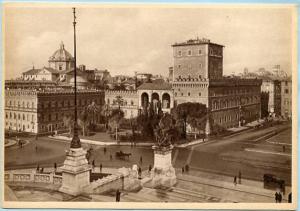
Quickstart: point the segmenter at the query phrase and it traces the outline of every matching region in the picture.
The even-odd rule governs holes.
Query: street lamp
[[[73,8],[73,16],[74,20],[73,20],[74,38],[74,104],[75,108],[74,109],[74,128],[73,137],[71,143],[71,148],[81,148],[81,145],[80,140],[78,135],[78,131],[77,114],[77,86],[76,79],[77,81],[76,74],[76,21],[75,8]]]

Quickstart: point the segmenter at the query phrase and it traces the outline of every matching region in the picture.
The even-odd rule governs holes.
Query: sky
[[[158,6],[152,7],[140,6],[112,7],[114,6],[97,7],[93,6],[77,7],[77,65],[85,64],[88,69],[108,69],[112,75],[121,74],[131,75],[136,71],[168,76],[168,68],[173,65],[173,53],[171,45],[177,42],[183,42],[189,39],[206,38],[212,42],[224,45],[224,74],[241,73],[246,66],[250,72],[262,67],[270,69],[277,64],[290,75],[292,71],[291,69],[292,63],[293,11],[291,7],[255,7],[243,6],[236,7],[232,5],[226,7],[200,6]],[[67,50],[73,55],[73,20],[72,5],[66,6],[52,4],[47,6],[7,6],[4,11],[5,26],[4,30],[5,42],[5,80],[19,77],[21,73],[34,67],[41,68],[48,65],[48,59],[59,47],[62,40]]]

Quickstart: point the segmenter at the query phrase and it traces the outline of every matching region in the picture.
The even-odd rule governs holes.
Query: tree
[[[104,104],[101,109],[101,115],[104,116],[105,120],[105,128],[108,129],[108,124],[109,116],[111,115],[112,109],[109,105],[110,104]]]
[[[121,110],[117,109],[113,109],[111,112],[111,114],[109,118],[109,125],[111,129],[116,131],[116,141],[118,138],[118,130],[120,123],[121,120],[124,116],[124,112]]]
[[[124,101],[125,100],[121,97],[123,96],[116,96],[116,102],[118,106],[119,111],[120,110],[120,106],[123,105]]]
[[[100,110],[99,106],[93,101],[91,104],[86,107],[86,111],[88,115],[89,126],[94,126],[96,124],[95,117],[96,117]]]
[[[203,122],[204,118],[207,114],[207,109],[205,104],[190,102],[186,102],[188,103],[183,103],[172,109],[172,115],[175,117],[177,125],[178,126],[182,128],[182,138],[186,138],[186,132],[187,124],[190,124],[193,128],[193,126],[197,128],[198,128],[199,124],[199,123]]]
[[[81,135],[86,136],[86,131],[89,121],[89,113],[86,107],[81,113],[80,116],[79,121],[78,121],[80,126],[81,126],[83,134]]]
[[[72,116],[73,115],[65,114],[63,117],[63,122],[66,128],[67,126],[69,129],[69,136],[71,136],[72,130],[72,128],[74,124],[74,120]]]

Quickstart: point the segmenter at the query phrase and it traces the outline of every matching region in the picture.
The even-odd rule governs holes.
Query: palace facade
[[[45,90],[15,89],[5,89],[5,130],[21,131],[35,133],[47,133],[55,131],[64,130],[68,128],[67,122],[73,119],[74,111],[74,92],[71,90],[57,90],[53,89]],[[78,99],[77,103],[79,116],[85,107],[93,102],[97,105],[100,106],[104,104],[104,93],[100,91],[79,90],[78,95]],[[99,121],[99,115],[96,115],[95,119]]]
[[[211,117],[211,125],[217,124],[226,128],[235,127],[260,118],[261,96],[261,80],[253,79],[227,78],[223,76],[223,45],[216,44],[207,39],[195,39],[180,43],[176,43],[172,45],[173,49],[174,65],[171,72],[172,76],[171,82],[174,93],[174,100],[175,104],[180,104],[186,102],[198,102],[206,105]]]

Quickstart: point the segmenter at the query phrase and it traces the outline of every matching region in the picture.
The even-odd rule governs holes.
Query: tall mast
[[[75,8],[73,8],[73,18],[74,38],[74,128],[73,137],[71,143],[71,148],[81,148],[81,145],[80,140],[78,135],[78,131],[77,114],[77,85],[76,81],[77,79],[76,74],[77,70],[76,57],[76,13]]]

